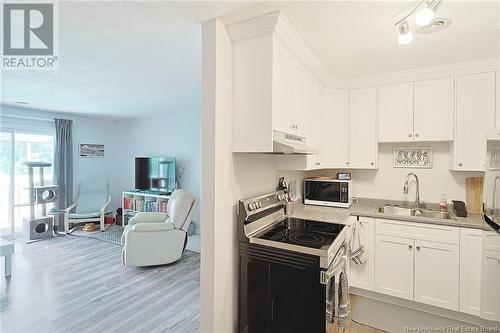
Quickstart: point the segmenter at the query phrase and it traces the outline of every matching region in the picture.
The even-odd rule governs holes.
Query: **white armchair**
[[[70,229],[70,226],[81,223],[97,222],[100,226],[100,230],[103,231],[106,229],[105,220],[105,216],[107,212],[107,208],[111,202],[111,198],[109,195],[109,184],[107,181],[99,180],[86,180],[79,183],[79,184],[77,197],[72,205],[65,209],[64,220],[65,233],[69,234],[75,229]]]
[[[138,213],[130,220],[123,233],[121,240],[123,248],[122,251],[122,263],[126,266],[149,266],[166,264],[174,262],[181,258],[187,242],[187,231],[191,222],[197,203],[197,199],[192,194],[185,190],[180,189],[173,192],[167,204],[167,213],[162,213],[144,212]]]

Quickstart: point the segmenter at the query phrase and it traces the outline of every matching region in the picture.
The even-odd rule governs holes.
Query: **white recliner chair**
[[[122,235],[121,242],[123,247],[122,252],[122,263],[126,266],[149,266],[166,264],[174,262],[181,258],[187,242],[187,231],[191,222],[197,203],[196,197],[184,189],[180,189],[174,191],[169,199],[167,207],[167,213],[145,212],[137,213],[134,217],[130,219]]]

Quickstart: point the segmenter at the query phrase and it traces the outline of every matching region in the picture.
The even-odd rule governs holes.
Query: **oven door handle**
[[[338,272],[339,268],[341,268],[341,266],[344,266],[344,269],[347,264],[347,256],[343,255],[336,261],[332,262],[332,263],[326,271],[321,271],[320,277],[320,281],[321,283],[326,285],[333,275]]]

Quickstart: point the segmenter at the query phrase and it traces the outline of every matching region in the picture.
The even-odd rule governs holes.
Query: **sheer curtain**
[[[59,208],[64,209],[72,203],[73,199],[73,154],[72,131],[72,120],[55,118],[55,131],[56,135],[54,157],[54,182],[59,185]],[[58,228],[64,228],[61,224]],[[63,221],[59,221],[60,225]]]

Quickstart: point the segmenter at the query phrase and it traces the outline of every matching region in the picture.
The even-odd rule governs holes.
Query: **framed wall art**
[[[432,147],[394,147],[394,168],[432,168],[432,156],[433,152]]]

